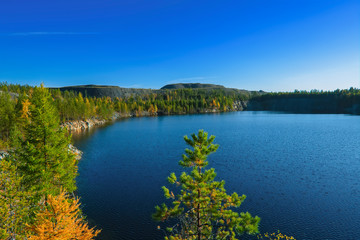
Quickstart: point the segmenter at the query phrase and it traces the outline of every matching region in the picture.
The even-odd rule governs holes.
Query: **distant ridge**
[[[197,89],[202,88],[211,89],[225,89],[225,87],[221,85],[210,84],[194,83],[179,83],[175,84],[169,84],[162,87],[161,89],[179,89],[188,88]]]
[[[83,94],[81,95],[92,97],[108,97],[115,98],[117,97],[124,98],[132,96],[134,97],[138,96],[141,97],[153,93],[164,93],[167,91],[182,89],[191,89],[204,91],[219,90],[223,91],[226,94],[244,94],[249,96],[255,94],[262,94],[262,91],[249,91],[241,89],[227,88],[221,85],[210,84],[196,83],[178,83],[174,84],[169,84],[164,86],[160,89],[152,89],[130,88],[123,88],[118,86],[102,85],[92,85],[94,84],[86,85],[69,86],[57,88],[63,91],[68,91],[79,92]]]
[[[154,91],[150,89],[125,88],[122,88],[118,86],[100,85],[79,85],[77,86],[69,86],[58,88],[62,91],[70,91],[79,92],[83,94],[81,95],[92,97],[109,97],[113,98],[118,97],[124,98],[125,97],[136,96],[140,96],[152,93]]]

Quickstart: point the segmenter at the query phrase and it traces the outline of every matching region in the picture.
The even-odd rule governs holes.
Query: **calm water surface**
[[[102,229],[101,239],[134,239],[138,240],[163,239],[163,233],[155,228],[158,224],[150,220],[155,205],[164,202],[161,187],[167,183],[166,179],[170,172],[180,173],[182,169],[177,165],[185,148],[183,137],[202,129],[216,136],[215,142],[221,145],[218,151],[209,157],[210,167],[214,167],[218,174],[217,179],[225,179],[228,193],[236,192],[248,196],[238,211],[247,211],[261,217],[260,232],[274,232],[278,230],[297,239],[328,239],[355,240],[360,238],[360,116],[333,115],[288,114],[257,112],[237,112],[222,114],[175,116],[127,119],[80,136],[75,136],[75,145],[85,153],[79,165],[78,190],[85,213],[91,223]]]

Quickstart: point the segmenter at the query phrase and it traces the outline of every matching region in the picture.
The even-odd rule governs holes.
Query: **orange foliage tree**
[[[79,199],[71,199],[67,198],[65,192],[63,191],[57,196],[49,195],[45,204],[44,208],[37,213],[34,223],[28,228],[30,229],[28,237],[29,240],[69,240],[73,239],[80,240],[90,240],[95,238],[101,231],[89,227],[82,217],[79,207],[80,206]]]

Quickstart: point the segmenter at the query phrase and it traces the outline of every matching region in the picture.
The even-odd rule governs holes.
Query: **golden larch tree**
[[[80,240],[90,240],[95,238],[101,231],[89,227],[82,217],[79,207],[80,206],[79,199],[71,199],[67,198],[65,192],[63,191],[57,196],[49,195],[43,209],[38,212],[35,219],[35,222],[29,227],[30,231],[28,238],[30,240],[69,240],[73,239]]]

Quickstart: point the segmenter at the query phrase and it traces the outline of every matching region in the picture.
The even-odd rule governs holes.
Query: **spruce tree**
[[[29,98],[28,110],[23,129],[23,135],[20,140],[13,153],[14,161],[18,166],[19,171],[22,175],[23,179],[22,183],[26,189],[36,192],[39,196],[56,195],[60,193],[60,189],[63,188],[68,192],[72,192],[76,189],[75,180],[77,172],[77,162],[74,155],[69,150],[70,138],[65,129],[61,129],[59,123],[59,115],[53,104],[53,100],[48,90],[42,85],[39,87],[35,87]]]
[[[168,178],[169,183],[181,187],[180,193],[176,195],[171,191],[167,187],[163,186],[164,196],[172,201],[172,206],[170,207],[164,204],[155,207],[156,211],[153,215],[153,218],[158,221],[165,221],[175,217],[178,221],[173,227],[167,228],[169,235],[164,238],[173,240],[182,239],[191,240],[214,239],[228,239],[235,240],[240,234],[245,233],[254,234],[258,232],[259,217],[252,217],[249,212],[243,213],[234,212],[229,208],[239,207],[246,197],[245,195],[240,196],[236,193],[228,195],[224,187],[225,181],[214,181],[216,174],[214,169],[205,169],[208,164],[207,157],[218,149],[219,145],[213,143],[215,136],[208,137],[208,133],[200,129],[198,135],[192,134],[190,140],[186,135],[184,138],[185,142],[194,149],[185,149],[185,154],[181,155],[183,159],[179,162],[180,166],[191,169],[190,173],[183,172],[178,180],[174,172]]]

